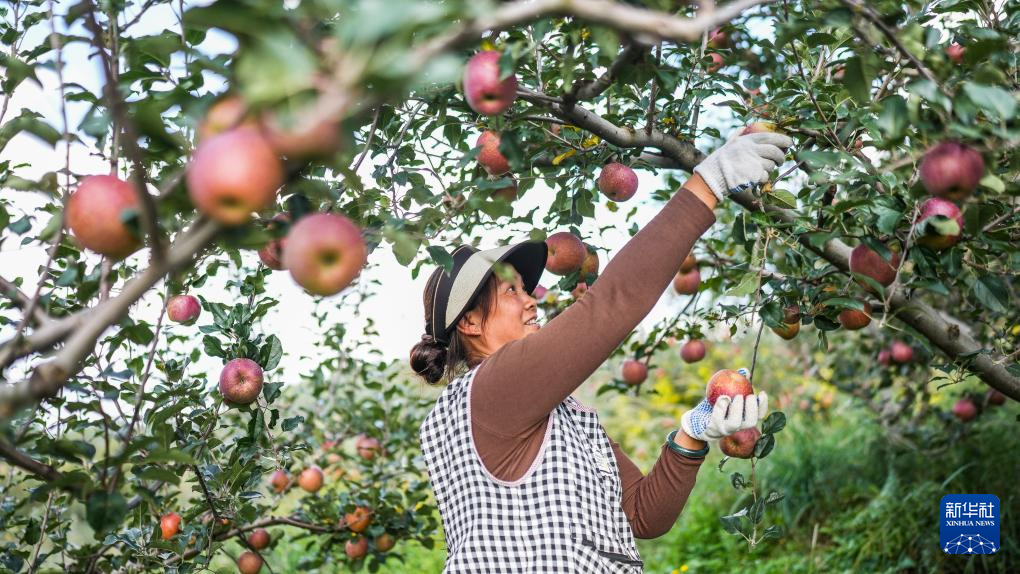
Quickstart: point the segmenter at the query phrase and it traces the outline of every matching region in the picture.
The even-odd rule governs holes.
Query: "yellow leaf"
[[[482,50],[495,50],[496,48],[494,44],[488,39],[486,39],[482,41],[481,46]]]
[[[583,40],[588,38],[590,35],[590,30],[586,28],[585,28],[581,30],[581,34],[580,35]]]
[[[582,146],[588,148],[586,147],[590,147],[600,144],[601,140],[598,136],[594,136],[594,135],[589,137],[582,142]]]
[[[564,160],[576,154],[576,149],[571,149],[557,156],[551,161],[554,166],[561,164],[560,163]]]

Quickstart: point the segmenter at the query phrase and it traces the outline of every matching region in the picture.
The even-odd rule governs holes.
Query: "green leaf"
[[[317,71],[317,63],[310,51],[290,33],[282,31],[257,36],[253,46],[243,52],[237,66],[237,74],[246,100],[254,104],[269,103],[299,93],[312,87],[312,80]]]
[[[998,177],[992,173],[988,173],[980,180],[979,184],[983,187],[999,193],[1005,193],[1005,183]]]
[[[763,518],[766,505],[766,502],[764,498],[759,498],[751,507],[749,514],[749,518],[753,524],[759,524]]]
[[[290,431],[296,428],[301,424],[305,422],[305,416],[294,416],[296,417],[287,418],[282,421],[282,430],[286,432],[286,431]]]
[[[116,491],[109,493],[102,491],[91,493],[86,504],[86,518],[88,523],[97,534],[117,530],[120,526],[128,511],[126,501],[121,493]]]
[[[1001,313],[1005,313],[1009,304],[1009,291],[1004,281],[999,277],[994,275],[986,274],[975,280],[971,286],[973,294],[984,306],[990,310]]]
[[[207,335],[203,339],[203,345],[204,351],[208,356],[226,358],[226,354],[218,338]]]
[[[747,517],[749,508],[745,507],[736,513],[726,516],[720,517],[720,520],[723,524],[724,529],[729,533],[734,534],[741,534],[748,535],[750,532],[750,525],[746,523],[743,519]]]
[[[742,474],[738,472],[731,473],[731,485],[736,489],[741,489],[746,488],[747,484]]]
[[[775,444],[774,434],[770,433],[763,433],[756,443],[754,449],[754,456],[760,459],[767,457],[774,448]]]
[[[725,295],[734,297],[749,296],[756,292],[759,286],[759,277],[757,273],[748,273],[743,276],[738,284],[726,291]]]
[[[881,100],[881,110],[876,121],[876,125],[882,133],[885,139],[895,142],[902,139],[909,121],[909,116],[906,102],[902,96],[894,95]]]
[[[41,115],[25,108],[19,116],[13,118],[0,126],[0,150],[4,149],[11,139],[22,132],[30,133],[47,142],[52,146],[62,138],[61,133],[41,119]]]
[[[1004,122],[1012,119],[1016,115],[1017,102],[1012,93],[1000,87],[983,85],[972,82],[965,82],[963,87],[964,91],[974,104],[988,112],[990,112]]]
[[[400,230],[388,226],[384,231],[384,236],[391,242],[394,255],[400,265],[406,266],[410,265],[414,260],[421,245],[421,240],[418,238]]]
[[[762,434],[774,434],[779,432],[785,428],[786,424],[786,417],[784,413],[780,411],[774,411],[766,417],[762,424]]]
[[[769,492],[765,498],[766,504],[775,504],[779,502],[785,498],[786,496],[777,491],[774,490]]]
[[[871,78],[866,73],[864,65],[860,57],[850,57],[845,63],[843,82],[851,97],[856,100],[859,104],[869,104],[871,100],[870,95],[870,88]]]
[[[864,308],[864,303],[859,299],[835,297],[835,298],[826,299],[820,303],[822,306],[833,307],[840,309],[863,310]]]
[[[280,340],[275,334],[271,334],[262,349],[260,356],[263,369],[267,371],[271,370],[277,367],[283,354],[283,350]]]
[[[762,535],[760,539],[762,541],[773,539],[779,539],[782,535],[783,532],[781,527],[778,525],[771,525],[766,528]]]
[[[781,207],[789,209],[794,209],[798,207],[797,199],[791,192],[784,190],[779,190],[777,189],[766,195],[765,198],[770,198]]]

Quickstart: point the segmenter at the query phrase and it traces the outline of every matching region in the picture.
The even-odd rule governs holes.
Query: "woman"
[[[694,174],[649,223],[626,244],[584,296],[544,326],[538,325],[536,301],[530,296],[543,271],[547,254],[544,242],[527,242],[480,252],[466,245],[454,250],[452,270],[437,269],[429,279],[424,294],[426,333],[411,351],[411,367],[430,384],[450,381],[421,427],[420,440],[444,526],[449,555],[443,572],[544,573],[642,572],[642,563],[633,538],[655,538],[669,531],[683,507],[708,449],[707,442],[757,424],[767,410],[767,396],[722,398],[712,408],[705,400],[682,416],[680,428],[669,435],[652,470],[645,477],[601,427],[597,414],[570,395],[605,361],[656,303],[696,241],[714,222],[713,207],[736,188],[768,180],[768,172],[781,163],[792,140],[777,133],[757,133],[732,139],[694,168]]]

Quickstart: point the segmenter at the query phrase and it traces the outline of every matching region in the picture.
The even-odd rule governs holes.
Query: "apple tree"
[[[791,157],[769,184],[736,193],[673,284],[682,312],[620,346],[619,357],[650,365],[677,340],[699,340],[724,332],[757,346],[767,328],[794,344],[824,350],[833,384],[871,405],[915,447],[959,439],[966,422],[1008,397],[1020,401],[1015,284],[1018,186],[1017,57],[1020,15],[1011,2],[734,1],[691,4],[600,0],[481,2],[219,0],[198,6],[178,0],[48,2],[29,0],[0,7],[4,98],[0,113],[0,239],[5,249],[34,248],[41,254],[33,280],[0,270],[0,454],[7,468],[0,510],[0,568],[16,572],[55,569],[90,572],[205,569],[219,554],[237,562],[240,571],[377,567],[399,557],[403,541],[433,545],[438,525],[417,450],[417,427],[430,402],[416,392],[401,361],[374,360],[372,320],[355,332],[330,310],[354,313],[377,286],[358,275],[379,256],[392,257],[416,277],[424,265],[449,265],[449,242],[542,239],[568,242],[580,255],[541,298],[548,317],[583,295],[609,251],[597,213],[622,213],[633,235],[639,204],[667,200],[703,156],[736,130],[780,130],[796,138]],[[319,338],[314,348],[290,347],[268,319],[282,303],[265,285],[272,274],[287,273],[314,302]],[[310,549],[299,565],[264,562],[265,529],[271,542],[292,537]],[[61,164],[40,166],[15,151],[30,138],[64,151]],[[951,383],[966,388],[952,414],[932,408],[930,398]],[[18,94],[55,90],[59,110]],[[300,374],[279,367],[284,356],[301,358]],[[754,450],[758,459],[772,450],[766,439]],[[605,391],[631,389],[620,379]],[[774,417],[764,435],[783,429]]]

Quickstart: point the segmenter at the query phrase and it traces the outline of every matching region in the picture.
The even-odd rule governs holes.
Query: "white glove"
[[[763,390],[758,395],[738,396],[731,398],[727,396],[720,396],[713,407],[705,398],[693,409],[684,413],[681,418],[681,427],[686,434],[695,439],[705,441],[715,441],[741,430],[757,426],[759,422],[765,418],[768,410],[768,396]]]
[[[768,182],[769,173],[785,160],[785,149],[793,145],[793,140],[785,135],[773,132],[759,132],[731,138],[728,142],[712,153],[696,166],[693,171],[699,174],[720,201],[735,190],[757,183]]]

